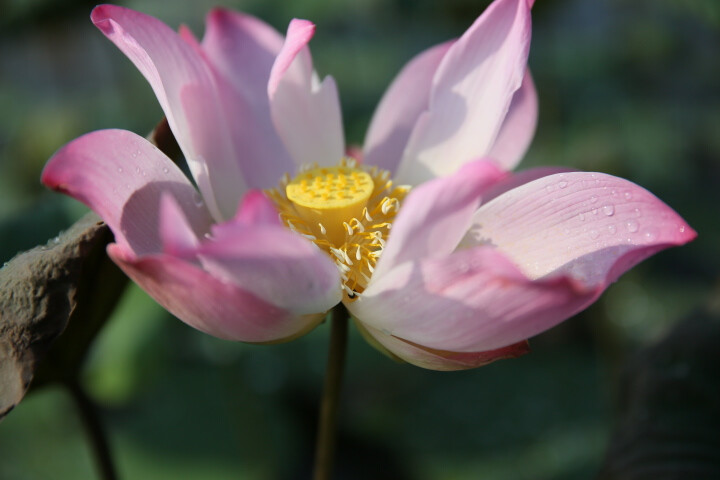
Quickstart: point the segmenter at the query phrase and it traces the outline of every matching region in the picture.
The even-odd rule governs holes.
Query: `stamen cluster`
[[[278,210],[281,220],[293,231],[309,239],[330,256],[338,267],[342,281],[342,287],[347,298],[351,299],[362,293],[366,287],[383,250],[395,217],[405,196],[411,188],[406,186],[394,186],[388,171],[361,165],[351,158],[343,158],[338,167],[323,169],[316,164],[304,166],[293,180],[286,174],[282,179],[278,188],[265,191]],[[321,208],[311,208],[293,200],[295,186],[299,185],[304,197],[324,198],[321,192],[328,185],[346,184],[344,179],[338,179],[339,174],[355,180],[350,187],[357,190],[355,183],[361,185],[368,176],[372,181],[372,190],[362,201],[364,205],[354,211],[344,206],[326,205]],[[334,171],[341,172],[332,179]],[[318,194],[313,194],[312,189],[318,190]]]

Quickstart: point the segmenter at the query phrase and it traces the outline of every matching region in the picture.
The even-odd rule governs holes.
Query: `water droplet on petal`
[[[627,201],[628,200],[632,199],[632,193],[628,191],[624,193],[624,197]]]
[[[609,233],[614,235],[617,231],[617,229],[615,225],[609,225],[607,228]]]
[[[561,180],[558,184],[558,185],[560,189],[564,189],[568,184],[568,182],[564,180]]]
[[[683,225],[682,224],[679,228],[679,232],[682,233],[684,233],[686,229],[687,228]]]
[[[201,196],[199,192],[195,191],[193,194],[193,200],[196,207],[202,207],[203,205],[203,201]]]
[[[163,170],[164,173],[167,174],[169,173],[169,169],[166,167],[164,167]]]
[[[594,203],[597,202],[598,198],[596,195],[592,195],[590,198],[590,203]]]
[[[592,209],[592,213],[593,215],[597,215],[598,211],[598,210],[599,209],[596,208]]]
[[[593,239],[597,239],[599,235],[599,233],[595,230],[591,230],[589,233],[590,238]]]
[[[601,209],[603,209],[603,213],[608,216],[612,216],[614,214],[615,210],[613,205],[606,205]]]
[[[585,216],[584,213],[580,213],[578,216],[578,217],[580,221],[584,221],[585,220]]]
[[[641,212],[639,208],[635,208],[634,212],[636,217],[637,218],[638,218],[642,216]]]
[[[638,231],[639,227],[638,222],[634,220],[628,220],[626,223],[626,227],[629,232],[631,233],[635,233]]]
[[[644,233],[644,238],[649,241],[651,241],[655,240],[657,236],[656,232],[652,230],[649,230]]]
[[[123,172],[123,168],[122,167],[118,167],[117,170],[118,173],[122,173]]]

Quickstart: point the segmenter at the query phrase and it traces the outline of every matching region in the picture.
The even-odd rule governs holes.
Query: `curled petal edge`
[[[498,360],[517,358],[530,352],[529,342],[526,340],[498,349],[480,352],[456,352],[429,348],[395,336],[385,334],[354,319],[356,326],[366,340],[377,349],[394,360],[408,363],[422,368],[439,371],[453,371],[464,370],[481,367]]]

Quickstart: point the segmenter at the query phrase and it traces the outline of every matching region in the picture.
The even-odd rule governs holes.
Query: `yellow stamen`
[[[392,223],[409,188],[402,186],[393,186],[387,171],[359,166],[351,159],[343,159],[338,166],[320,168],[316,165],[301,168],[299,174],[291,180],[285,175],[278,189],[265,191],[275,204],[284,223],[292,230],[309,239],[326,252],[338,267],[347,299],[351,299],[365,289],[385,245]]]

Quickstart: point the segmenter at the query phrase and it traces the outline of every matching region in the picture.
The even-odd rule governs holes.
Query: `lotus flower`
[[[54,154],[43,172],[42,182],[87,204],[110,226],[117,242],[108,246],[109,256],[139,285],[168,310],[194,328],[225,339],[260,343],[290,340],[312,329],[332,307],[343,301],[364,335],[376,346],[411,363],[438,371],[469,368],[527,352],[527,339],[585,309],[623,272],[657,251],[693,240],[695,232],[670,208],[638,185],[609,175],[545,168],[510,174],[533,139],[538,103],[527,65],[531,25],[529,0],[495,0],[460,38],[431,48],[411,60],[388,89],[371,121],[361,159],[346,158],[337,88],[331,76],[320,80],[314,71],[308,44],[316,27],[306,20],[292,20],[285,37],[255,17],[220,9],[210,12],[201,43],[184,27],[177,33],[155,18],[119,6],[96,6],[91,17],[96,26],[126,54],[151,84],[187,161],[194,184],[165,155],[139,135],[123,130],[95,131],[73,141]]]

